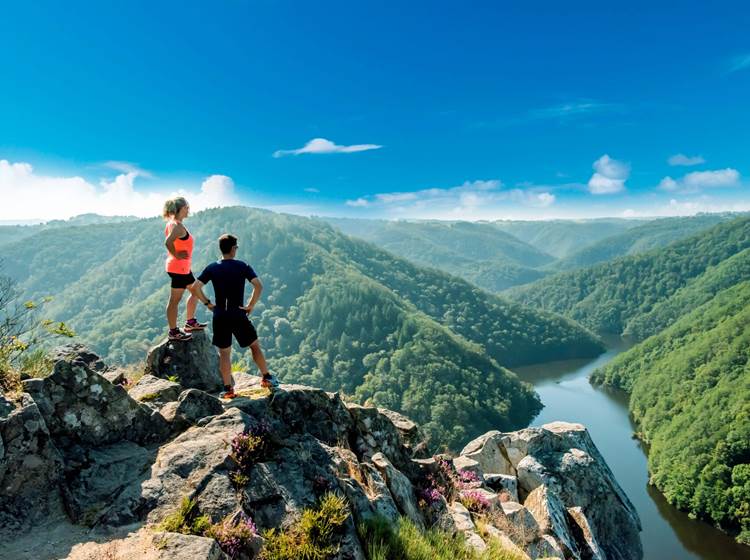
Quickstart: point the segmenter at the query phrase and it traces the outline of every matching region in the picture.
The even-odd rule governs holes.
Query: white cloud
[[[364,198],[361,197],[353,200],[347,200],[346,203],[347,206],[356,207],[362,207],[369,206],[370,203]]]
[[[204,180],[199,188],[171,190],[163,189],[145,191],[136,189],[135,180],[142,175],[137,169],[120,174],[111,180],[101,180],[97,185],[79,176],[55,176],[36,173],[31,164],[23,162],[12,163],[6,160],[0,160],[0,200],[4,201],[0,207],[0,220],[14,220],[35,219],[40,220],[63,219],[84,213],[95,213],[103,215],[131,215],[146,217],[159,215],[165,198],[181,194],[188,199],[194,211],[212,207],[236,204],[240,201],[235,193],[234,184],[230,178],[222,175],[213,175]]]
[[[305,188],[304,191],[310,193],[319,193],[320,191],[319,189],[312,187],[307,187],[309,188]]]
[[[664,177],[660,182],[658,186],[659,189],[673,192],[698,192],[704,189],[716,188],[735,187],[740,185],[740,174],[736,169],[729,168],[719,170],[699,171],[688,173],[681,178],[676,180],[669,176]]]
[[[687,156],[681,153],[678,153],[668,158],[668,164],[672,166],[690,166],[699,165],[705,163],[705,159],[701,155],[695,156]]]
[[[324,138],[314,138],[306,143],[302,148],[286,150],[278,150],[273,153],[273,158],[278,158],[287,155],[314,154],[339,153],[351,153],[379,149],[383,146],[374,144],[338,145],[331,141]]]
[[[629,164],[611,158],[606,154],[594,162],[593,167],[595,171],[588,183],[589,191],[593,194],[610,194],[619,192],[625,189],[625,182],[628,178],[630,173],[630,168]]]
[[[458,186],[447,188],[432,188],[413,191],[378,193],[346,202],[347,206],[360,207],[367,207],[372,211],[382,215],[445,219],[494,219],[510,210],[515,211],[521,208],[547,208],[555,204],[556,198],[546,187],[517,188],[504,190],[499,180],[478,180],[465,182]]]

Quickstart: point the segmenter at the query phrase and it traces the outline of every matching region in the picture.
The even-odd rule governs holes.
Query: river
[[[609,350],[594,360],[574,360],[523,367],[515,370],[521,378],[533,384],[545,407],[531,424],[538,425],[557,420],[582,423],[588,428],[594,441],[622,487],[638,511],[643,527],[641,535],[645,560],[750,560],[750,547],[738,545],[733,539],[706,524],[695,521],[668,504],[659,491],[647,484],[648,478],[646,454],[639,441],[631,437],[635,429],[628,412],[627,396],[624,392],[592,386],[588,380],[591,373],[628,347],[622,340],[608,340]]]

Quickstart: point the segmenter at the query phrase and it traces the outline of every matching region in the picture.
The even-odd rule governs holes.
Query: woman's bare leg
[[[182,297],[184,289],[171,288],[169,301],[166,310],[167,318],[170,329],[174,329],[177,327],[178,307]]]
[[[187,301],[187,320],[193,319],[195,318],[198,299],[194,296],[192,292],[190,292]],[[192,285],[187,287],[189,289]]]

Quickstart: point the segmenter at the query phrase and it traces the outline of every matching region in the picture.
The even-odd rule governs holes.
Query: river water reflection
[[[587,426],[594,441],[621,485],[639,513],[643,527],[641,535],[645,560],[750,560],[750,548],[736,544],[734,540],[708,525],[691,520],[687,515],[670,506],[659,492],[647,484],[648,479],[646,455],[640,443],[632,437],[634,427],[628,414],[626,393],[619,391],[594,387],[587,381],[591,373],[628,347],[626,342],[617,340],[608,340],[609,350],[594,360],[574,360],[536,365],[515,369],[520,377],[534,385],[545,407],[531,425],[539,425],[556,420],[582,423]]]

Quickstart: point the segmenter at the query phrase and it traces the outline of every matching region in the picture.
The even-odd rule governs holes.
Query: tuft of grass
[[[349,508],[345,498],[337,494],[330,492],[323,496],[316,508],[304,510],[298,523],[288,531],[283,533],[274,529],[264,532],[265,544],[261,554],[262,560],[325,560],[335,555],[339,549],[344,526],[350,514]]]
[[[142,361],[137,363],[128,365],[121,368],[125,382],[126,388],[131,388],[142,378],[145,373],[145,362]]]
[[[189,535],[196,535],[200,536],[204,535],[211,526],[211,519],[206,515],[199,515],[196,502],[188,497],[184,497],[177,511],[176,511],[166,517],[158,527],[159,531],[174,532]]]
[[[19,362],[19,369],[22,377],[33,378],[43,378],[48,376],[52,371],[54,364],[47,351],[41,348],[37,348],[21,355]]]
[[[402,518],[395,524],[381,517],[377,517],[360,524],[358,528],[360,539],[364,545],[367,560],[522,560],[519,555],[503,548],[499,542],[493,540],[489,542],[487,551],[479,553],[467,546],[462,536],[454,536],[435,528],[423,531],[406,518]]]
[[[179,376],[175,375],[168,375],[166,379],[171,382],[175,383],[179,383]]]

